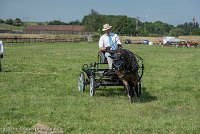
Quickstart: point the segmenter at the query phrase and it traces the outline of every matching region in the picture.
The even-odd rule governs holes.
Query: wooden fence
[[[83,41],[86,39],[84,38],[48,38],[34,37],[35,38],[31,37],[0,37],[0,41],[1,40],[5,43],[3,44],[8,43],[12,44],[17,43],[50,43],[65,42],[76,42]]]

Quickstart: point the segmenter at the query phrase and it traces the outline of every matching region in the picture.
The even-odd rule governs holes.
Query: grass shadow
[[[153,101],[157,100],[157,97],[152,95],[148,92],[147,91],[145,87],[142,87],[141,92],[141,93],[140,97],[139,97],[137,102],[144,103]]]
[[[118,96],[125,96],[126,95],[125,90],[123,87],[118,88],[114,88],[110,87],[108,88],[104,88],[106,89],[100,88],[95,91],[95,95],[98,96],[103,96],[108,97],[113,96],[111,97]]]
[[[111,88],[102,89],[104,88],[97,89],[95,92],[95,96],[99,96],[110,97],[120,96],[124,96],[128,95],[126,93],[126,91],[124,87],[115,88],[109,87]],[[136,103],[145,103],[157,100],[157,97],[150,94],[145,87],[142,87],[141,92],[141,93],[140,97],[137,98]]]

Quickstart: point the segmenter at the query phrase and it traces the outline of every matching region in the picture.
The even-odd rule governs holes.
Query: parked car
[[[125,44],[132,44],[131,40],[129,39],[125,39]]]
[[[149,40],[145,40],[144,39],[143,44],[147,44],[148,45],[149,44]]]

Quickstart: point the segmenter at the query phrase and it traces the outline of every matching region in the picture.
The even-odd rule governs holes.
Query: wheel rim
[[[85,78],[83,73],[81,73],[78,79],[78,87],[80,92],[84,92],[85,86]]]
[[[98,57],[98,62],[101,63],[101,58],[99,54]]]
[[[92,76],[90,79],[90,95],[91,97],[94,96],[94,89],[95,91],[94,84],[94,78]]]
[[[100,54],[102,53],[98,53],[98,62],[100,63],[104,63],[104,57]]]

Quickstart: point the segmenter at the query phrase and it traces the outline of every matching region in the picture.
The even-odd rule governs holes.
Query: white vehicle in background
[[[168,37],[164,37],[163,40],[163,44],[166,45],[164,44],[171,45],[177,45],[180,41],[181,43],[181,40],[177,38],[169,36]]]

